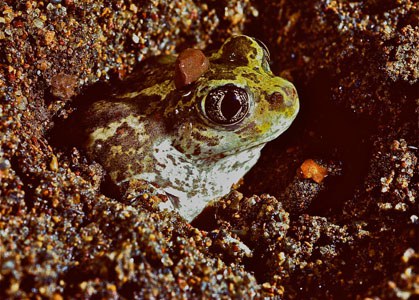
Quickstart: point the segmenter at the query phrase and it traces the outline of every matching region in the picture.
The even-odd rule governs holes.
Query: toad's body
[[[290,126],[299,109],[298,99],[294,86],[289,82],[272,74],[269,68],[266,50],[253,39],[245,36],[235,36],[226,41],[219,51],[209,56],[210,68],[193,83],[177,89],[174,83],[174,57],[167,56],[154,59],[125,81],[120,89],[108,98],[93,103],[86,111],[83,123],[88,139],[85,146],[89,155],[102,164],[112,180],[118,185],[131,180],[145,180],[169,196],[169,200],[161,206],[176,210],[186,219],[190,221],[201,212],[208,202],[227,194],[231,188],[256,162],[265,143],[276,138]]]

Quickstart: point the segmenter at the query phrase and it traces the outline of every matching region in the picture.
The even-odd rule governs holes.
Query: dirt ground
[[[419,295],[419,218],[418,193],[419,15],[417,2],[408,0],[331,1],[327,0],[302,1],[282,0],[163,1],[97,0],[0,1],[0,299],[56,299],[78,298],[107,299],[189,299],[193,298],[240,299],[271,297],[278,299],[417,299]],[[244,178],[240,186],[190,224],[174,213],[160,212],[146,204],[126,205],[103,189],[104,170],[76,147],[63,147],[51,143],[50,132],[79,108],[77,104],[87,92],[125,78],[138,62],[153,55],[176,53],[187,47],[215,47],[236,32],[258,37],[269,47],[274,72],[292,81],[299,92],[301,110],[295,122],[287,132],[266,146],[258,163]],[[307,165],[328,175],[323,178],[307,178]],[[70,127],[65,134],[73,135]]]

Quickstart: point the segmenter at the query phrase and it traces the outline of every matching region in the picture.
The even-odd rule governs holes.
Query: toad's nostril
[[[293,85],[289,86],[283,87],[283,90],[288,99],[292,100],[290,105],[296,101],[298,101],[298,98],[296,88]]]
[[[284,101],[284,96],[279,92],[274,92],[274,93],[270,95],[269,100],[270,104],[272,108],[272,109],[277,110],[283,105]]]

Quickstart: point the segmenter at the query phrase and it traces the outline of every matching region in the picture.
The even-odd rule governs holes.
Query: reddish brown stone
[[[178,89],[191,83],[195,81],[204,73],[208,70],[209,66],[209,61],[202,51],[197,49],[188,48],[179,54],[176,62],[175,79],[175,84]]]
[[[303,178],[309,178],[313,179],[316,183],[321,183],[326,175],[328,174],[327,169],[322,166],[318,164],[313,160],[311,159],[306,159],[300,167],[301,175],[302,173]]]
[[[68,99],[75,95],[75,89],[77,85],[77,80],[74,76],[61,73],[56,75],[51,79],[51,93],[55,96],[59,98],[66,99]]]

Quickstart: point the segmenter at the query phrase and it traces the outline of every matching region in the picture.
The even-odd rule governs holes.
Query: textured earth
[[[0,0],[0,299],[132,298],[231,298],[244,299],[266,297],[282,299],[416,299],[419,295],[419,217],[418,196],[419,14],[417,1],[403,0],[333,1],[327,0],[283,1],[187,1],[96,1],[92,0],[18,1]],[[190,225],[174,213],[161,213],[154,208],[153,199],[145,197],[127,206],[107,188],[104,170],[76,147],[65,147],[51,142],[51,131],[82,107],[81,103],[109,84],[118,84],[143,58],[164,53],[177,53],[188,47],[213,49],[233,33],[244,33],[261,39],[271,51],[272,67],[275,72],[296,84],[300,96],[301,112],[292,127],[279,138],[266,146],[258,163],[232,193],[206,211]],[[70,129],[62,135],[73,135]]]

